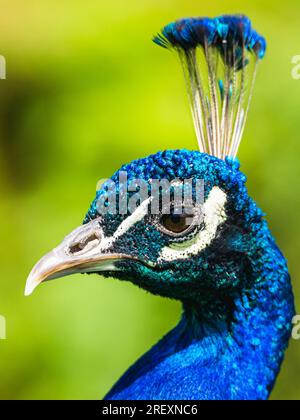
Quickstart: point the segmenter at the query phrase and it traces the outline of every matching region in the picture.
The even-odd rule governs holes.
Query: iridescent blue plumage
[[[204,18],[183,19],[167,25],[154,41],[162,47],[175,49],[178,53],[184,69],[200,151],[172,150],[157,153],[123,166],[97,192],[84,221],[84,225],[73,232],[51,253],[40,261],[33,270],[28,280],[27,294],[43,280],[77,272],[94,272],[107,276],[129,281],[154,294],[182,301],[183,317],[178,325],[126,372],[108,394],[107,399],[205,400],[230,399],[267,399],[273,387],[289,340],[294,310],[293,296],[286,261],[276,245],[265,220],[263,213],[249,196],[245,185],[246,179],[236,158],[248,111],[257,64],[265,56],[266,42],[252,27],[249,19],[244,16],[222,16],[214,19]],[[173,186],[184,180],[203,181],[204,199],[200,206],[193,195],[187,205],[193,209],[195,222],[189,225],[185,214],[178,217],[174,210],[176,202],[173,198],[173,214],[151,213],[148,198],[140,200],[133,214],[120,211],[120,198],[125,199],[126,205],[134,198],[135,190],[128,187],[142,180],[150,185],[156,180],[163,180]],[[125,172],[127,177],[125,188],[119,177]],[[118,203],[114,212],[108,203]],[[105,210],[98,205],[103,202]]]
[[[162,29],[162,34],[157,35],[154,39],[155,43],[166,48],[173,47],[178,48],[182,48],[186,50],[194,48],[199,45],[215,46],[222,47],[224,41],[232,45],[240,46],[244,46],[255,54],[261,59],[265,56],[266,44],[265,39],[256,32],[251,26],[251,21],[246,16],[240,15],[224,15],[213,19],[207,18],[189,18],[178,20],[167,25]]]
[[[221,226],[213,242],[203,253],[187,260],[162,264],[158,271],[134,262],[119,263],[118,278],[129,280],[153,293],[181,300],[184,310],[182,319],[177,327],[165,337],[133,366],[119,381],[108,395],[107,399],[265,399],[269,396],[277,376],[290,335],[292,318],[294,314],[293,297],[286,262],[275,244],[262,212],[248,195],[245,185],[246,177],[240,172],[238,161],[229,159],[225,162],[209,155],[183,150],[158,153],[124,166],[119,170],[128,172],[129,180],[139,177],[146,179],[160,177],[162,173],[169,179],[198,178],[204,179],[206,200],[213,186],[217,186],[228,195],[226,209],[228,220]],[[115,251],[122,252],[129,247],[133,255],[142,260],[149,258],[155,263],[162,248],[169,243],[170,239],[158,232],[156,227],[142,221],[118,243]],[[97,198],[89,210],[86,222],[97,216]],[[115,217],[107,215],[107,221],[103,224],[115,231]],[[111,178],[117,183],[119,178],[117,173]]]

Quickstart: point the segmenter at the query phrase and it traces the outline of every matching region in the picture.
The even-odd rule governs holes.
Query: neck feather
[[[291,321],[294,314],[293,296],[285,260],[266,229],[249,256],[253,269],[253,273],[249,287],[237,292],[228,299],[203,307],[200,302],[184,302],[182,319],[178,325],[126,372],[108,394],[106,399],[188,399],[267,399],[275,383],[289,339],[291,330]],[[225,318],[221,313],[228,313]]]
[[[206,317],[201,303],[184,303],[184,312],[182,320],[182,337],[188,337],[193,342],[197,341],[201,347],[206,346],[208,342],[214,343],[213,347],[216,358],[215,372],[219,369],[223,371],[224,376],[219,377],[218,382],[221,383],[223,377],[223,385],[226,390],[224,397],[233,398],[267,399],[273,387],[281,365],[290,337],[292,325],[292,319],[295,313],[293,294],[285,260],[267,230],[266,235],[260,240],[250,256],[253,269],[253,277],[249,283],[250,287],[234,294],[224,302],[208,305],[204,311],[210,315]],[[224,313],[228,314],[226,318],[222,317]],[[215,312],[215,308],[221,308]]]

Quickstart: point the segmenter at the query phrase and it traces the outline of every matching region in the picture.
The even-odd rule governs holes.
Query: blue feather
[[[287,262],[274,242],[263,213],[248,194],[245,175],[240,171],[239,161],[235,158],[245,123],[252,89],[247,90],[246,66],[252,56],[256,64],[265,54],[266,42],[251,26],[250,20],[243,16],[222,16],[215,19],[201,18],[183,19],[166,26],[153,41],[165,48],[175,48],[179,53],[190,86],[189,90],[200,151],[170,150],[158,153],[125,165],[110,178],[115,188],[108,190],[109,181],[100,188],[86,215],[83,226],[69,235],[59,247],[42,259],[32,271],[28,281],[29,293],[43,280],[75,272],[94,272],[121,280],[128,280],[151,293],[182,302],[183,312],[180,323],[127,371],[105,397],[110,400],[238,400],[266,400],[271,393],[289,341],[295,309]],[[110,194],[125,198],[126,204],[135,194],[127,188],[133,180],[160,180],[171,182],[181,180],[203,181],[204,189],[203,222],[186,227],[184,218],[183,231],[172,225],[182,219],[167,216],[168,223],[164,224],[164,214],[139,213],[139,217],[127,220],[128,215],[119,211],[113,212],[107,203],[104,214],[99,211],[99,202],[112,199]],[[120,183],[120,174],[127,173],[127,185]],[[195,50],[199,45],[204,52],[199,59]],[[206,79],[200,72],[206,65]],[[221,77],[218,65],[223,64]]]
[[[264,57],[266,49],[266,40],[261,36],[252,28],[250,19],[242,15],[225,15],[213,19],[207,18],[185,18],[169,24],[162,29],[162,33],[154,37],[153,41],[157,44],[166,48],[181,48],[185,50],[191,49],[197,46],[216,46],[222,50],[224,41],[231,45],[234,44],[238,47],[242,48],[243,46],[254,53],[260,60]]]
[[[179,324],[125,373],[108,394],[106,399],[188,399],[267,399],[274,385],[289,340],[294,312],[293,296],[286,261],[277,247],[264,219],[264,214],[248,195],[245,185],[246,178],[239,168],[239,162],[234,159],[221,160],[205,154],[184,150],[162,152],[133,162],[120,168],[128,173],[129,178],[141,177],[145,179],[154,178],[163,171],[167,178],[204,178],[206,187],[205,194],[206,198],[212,185],[219,186],[229,197],[227,208],[232,220],[219,232],[219,236],[205,253],[186,262],[180,261],[172,265],[173,278],[169,272],[154,272],[148,268],[134,265],[129,270],[129,264],[123,265],[124,277],[154,293],[181,300],[183,304],[183,315]],[[143,225],[118,244],[117,251],[128,248],[138,234],[141,243],[134,252],[141,258],[151,257],[155,261],[164,242],[162,237],[153,232],[145,234]],[[88,213],[86,222],[97,216],[96,198]],[[118,183],[118,172],[111,178]],[[225,261],[219,259],[220,254],[226,256]]]

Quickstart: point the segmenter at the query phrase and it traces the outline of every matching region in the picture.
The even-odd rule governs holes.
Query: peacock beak
[[[124,259],[131,259],[132,257],[128,255],[123,255],[111,252],[111,238],[105,238],[99,222],[100,221],[94,220],[76,229],[63,240],[62,243],[47,254],[35,265],[28,277],[25,290],[25,296],[30,295],[39,284],[46,281],[76,273],[101,272],[105,271],[109,272],[118,270],[114,262]]]

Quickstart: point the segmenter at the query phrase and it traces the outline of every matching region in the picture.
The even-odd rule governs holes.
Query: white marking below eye
[[[215,237],[219,226],[224,223],[227,218],[225,211],[225,207],[227,200],[226,194],[218,187],[214,187],[210,192],[206,201],[203,205],[204,220],[205,228],[196,235],[195,240],[193,244],[184,249],[175,249],[168,246],[164,247],[161,251],[158,261],[170,261],[184,259],[197,255],[208,246],[209,246]],[[189,240],[188,244],[190,244]]]

